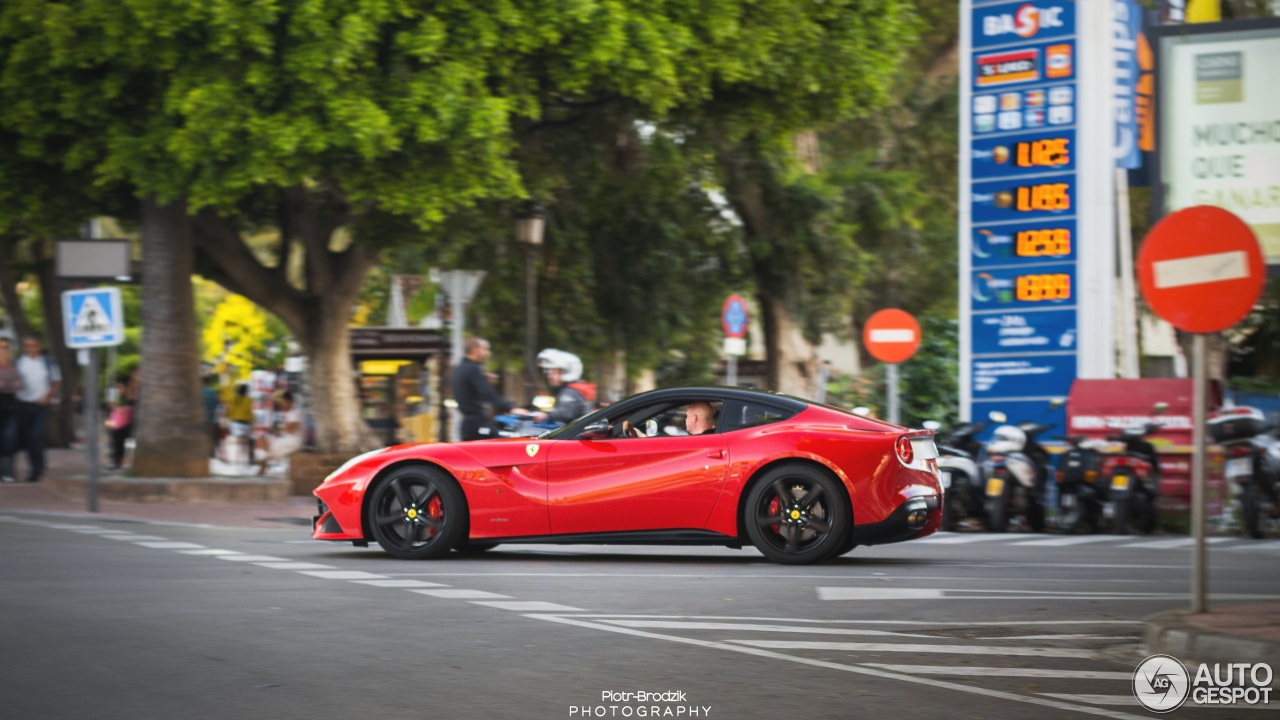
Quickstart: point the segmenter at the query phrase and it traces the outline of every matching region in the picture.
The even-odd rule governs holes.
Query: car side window
[[[721,415],[720,425],[722,433],[747,428],[762,426],[788,419],[794,415],[794,411],[780,408],[765,404],[738,400],[731,400],[726,403]]]

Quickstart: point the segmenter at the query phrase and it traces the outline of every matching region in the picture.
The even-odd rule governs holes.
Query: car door
[[[568,440],[550,444],[546,467],[551,528],[552,534],[674,529],[703,529],[725,481],[728,465],[727,445],[722,435],[713,433],[704,435]]]

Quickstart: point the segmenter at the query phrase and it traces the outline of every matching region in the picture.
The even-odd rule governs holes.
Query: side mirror
[[[607,420],[599,420],[588,425],[580,432],[580,439],[601,439],[609,437],[611,426]]]

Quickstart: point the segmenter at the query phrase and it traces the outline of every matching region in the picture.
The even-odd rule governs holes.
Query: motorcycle
[[[1059,502],[1058,527],[1064,532],[1070,534],[1079,532],[1086,524],[1096,531],[1101,528],[1104,504],[1106,500],[1106,488],[1097,482],[1101,464],[1100,441],[1083,436],[1054,436],[1059,440],[1066,442],[1070,447],[1060,458],[1055,478],[1059,488]]]
[[[1256,408],[1245,406],[1224,408],[1210,415],[1206,421],[1214,441],[1224,446],[1227,456],[1224,468],[1224,478],[1239,485],[1239,500],[1244,531],[1252,538],[1262,538],[1267,535],[1269,519],[1280,517],[1280,439],[1276,428],[1267,425],[1262,412]]]
[[[954,531],[960,519],[967,517],[981,519],[984,514],[984,491],[981,472],[978,462],[983,446],[974,437],[985,427],[985,423],[973,423],[962,423],[954,427],[940,439],[938,443],[940,480],[944,491],[944,499],[941,529],[945,531]],[[927,428],[931,423],[936,431],[939,426],[938,422],[925,422]]]
[[[503,437],[537,437],[548,431],[562,427],[563,423],[552,421],[535,421],[528,416],[512,414],[500,414],[495,417],[493,422],[490,426],[480,428],[479,432],[485,439]]]
[[[1160,475],[1159,463],[1154,445],[1145,438],[1163,425],[1159,423],[1148,422],[1142,425],[1125,429],[1121,434],[1108,436],[1107,441],[1123,444],[1123,452],[1103,454],[1100,475],[1107,497],[1103,516],[1109,516],[1114,534],[1126,534],[1131,522],[1138,533],[1148,534],[1154,531],[1156,522],[1156,504]]]
[[[1024,421],[1017,425],[1003,424],[996,428],[986,449],[987,457],[982,466],[985,483],[984,524],[990,532],[1005,532],[1008,528],[1011,515],[1022,514],[1032,532],[1043,532],[1045,525],[1044,491],[1048,475],[1049,454],[1036,440],[1037,435],[1051,429],[1053,425]],[[993,412],[990,417],[996,422],[1006,422],[1003,413]]]

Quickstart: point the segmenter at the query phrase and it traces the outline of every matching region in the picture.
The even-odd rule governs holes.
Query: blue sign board
[[[1060,172],[1074,172],[1076,151],[1075,132],[1071,128],[991,137],[973,141],[971,156],[971,176],[975,179],[1037,175]]]
[[[124,320],[120,292],[117,287],[65,291],[62,295],[63,318],[67,348],[78,349],[119,345],[125,340]]]
[[[1055,221],[1046,221],[984,226],[971,230],[971,264],[975,269],[996,266],[1022,265],[1037,262],[1053,262],[1074,261],[1076,257],[1076,222],[1074,218]]]
[[[1076,28],[1075,0],[1039,0],[1032,2],[1019,2],[1015,4],[1003,4],[975,9],[973,15],[973,32],[972,47],[977,48],[987,48],[1001,45],[1016,44],[1023,45],[1027,42],[1074,36]]]
[[[1050,265],[1006,267],[975,271],[971,280],[971,306],[975,313],[990,310],[1025,310],[1047,308],[1075,307],[1076,263],[1060,263]]]
[[[1030,352],[1051,352],[1074,351],[1077,347],[1077,324],[1075,309],[1055,310],[1030,311],[1016,311],[972,315],[972,335],[973,351],[975,355],[1001,354],[1024,354]]]
[[[1077,201],[1075,173],[1066,173],[1052,176],[1039,176],[1031,178],[1011,178],[973,183],[972,194],[972,221],[975,226],[985,223],[1035,220],[1067,217],[1074,214]]]
[[[1057,355],[1025,355],[1014,357],[993,357],[975,358],[973,362],[973,400],[1002,398],[1007,399],[1039,397],[1066,397],[1075,378],[1076,357],[1075,352]]]
[[[730,295],[725,301],[722,308],[722,326],[727,336],[731,338],[740,338],[745,337],[749,317],[745,299],[737,295]]]

